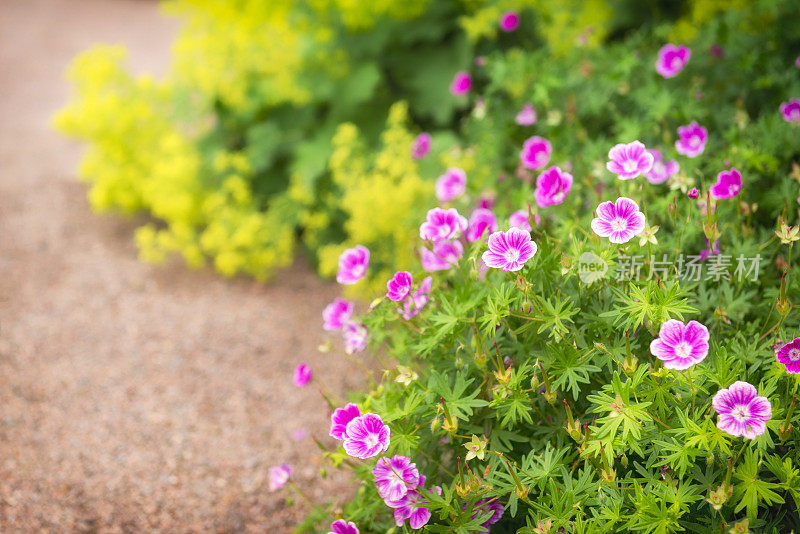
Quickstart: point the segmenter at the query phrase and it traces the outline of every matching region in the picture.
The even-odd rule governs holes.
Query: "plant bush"
[[[467,178],[452,172],[440,186],[438,209],[424,189],[394,217],[400,227],[414,222],[414,228],[386,243],[366,233],[347,243],[338,268],[341,281],[375,289],[370,272],[388,288],[358,317],[349,302],[339,299],[323,313],[326,330],[342,329],[347,353],[370,347],[382,358],[384,370],[351,404],[333,405],[331,434],[341,445],[324,453],[332,466],[350,471],[358,487],[348,503],[315,509],[299,530],[347,532],[561,532],[789,532],[800,528],[800,485],[797,400],[800,369],[800,319],[795,309],[800,293],[792,250],[799,232],[800,130],[788,111],[800,89],[800,14],[789,1],[767,0],[721,11],[708,2],[710,17],[691,11],[700,27],[683,41],[692,51],[687,63],[668,59],[655,69],[660,49],[675,35],[687,36],[686,21],[649,24],[595,50],[496,50],[474,74],[474,109],[461,120],[457,145],[437,156],[438,173],[460,166]],[[378,155],[351,157],[357,134],[350,127],[339,132],[333,175],[343,162],[356,162],[345,174],[388,175],[379,163],[393,140],[406,147],[412,137],[385,136]],[[540,115],[534,124],[515,117],[528,103]],[[392,163],[399,169],[416,164],[398,149]],[[536,161],[534,136],[540,136],[548,162]],[[405,251],[426,249],[416,267]],[[642,147],[659,150],[664,166],[654,169],[655,156]],[[369,262],[357,246],[369,245]],[[396,250],[396,267],[384,249]]]

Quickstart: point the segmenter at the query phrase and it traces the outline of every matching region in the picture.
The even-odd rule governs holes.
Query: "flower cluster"
[[[380,416],[372,413],[366,413],[362,415],[357,405],[350,403],[343,408],[337,408],[331,416],[331,425],[329,434],[336,439],[342,441],[343,449],[351,456],[362,459],[370,458],[385,452],[388,448],[390,440],[390,428],[384,424]]]

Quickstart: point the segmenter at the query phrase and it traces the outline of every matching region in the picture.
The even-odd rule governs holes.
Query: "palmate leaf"
[[[472,393],[467,393],[468,387],[474,382],[474,378],[466,379],[464,372],[457,372],[454,383],[451,388],[450,381],[447,375],[441,372],[434,372],[431,375],[428,385],[429,390],[444,400],[452,416],[462,420],[466,420],[473,415],[474,409],[488,405],[488,401],[476,398],[480,393],[480,388],[476,388]]]
[[[631,283],[627,294],[619,289],[611,288],[618,302],[613,310],[599,316],[612,319],[613,325],[633,332],[647,321],[656,327],[669,319],[676,318],[682,320],[685,314],[697,313],[697,309],[687,304],[688,298],[676,280],[670,283],[651,280],[642,285]]]
[[[758,507],[761,502],[767,505],[784,502],[784,498],[773,490],[781,487],[775,483],[763,480],[758,477],[759,470],[758,453],[749,448],[745,454],[744,462],[738,466],[733,477],[741,482],[734,487],[734,499],[739,502],[735,509],[737,513],[746,508],[747,517],[753,520],[758,516]]]
[[[580,395],[580,384],[590,384],[590,374],[600,372],[600,368],[590,363],[588,354],[582,357],[578,350],[569,345],[548,345],[547,349],[552,358],[549,367],[554,373],[555,377],[553,384],[564,391],[568,390],[572,392],[573,400],[577,401]]]

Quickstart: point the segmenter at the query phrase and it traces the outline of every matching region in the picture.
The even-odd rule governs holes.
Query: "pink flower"
[[[431,138],[430,134],[423,132],[417,136],[411,145],[411,155],[413,159],[418,160],[424,157],[430,152],[431,144]]]
[[[340,330],[350,319],[353,311],[354,305],[353,303],[341,298],[336,298],[323,310],[322,314],[324,322],[323,328],[328,331]]]
[[[528,216],[528,212],[525,210],[517,210],[510,215],[509,220],[509,226],[519,228],[525,231],[530,232],[532,228],[529,223]],[[540,220],[538,215],[534,214],[535,223],[538,227]]]
[[[707,327],[700,323],[692,320],[686,323],[675,319],[671,319],[662,324],[659,333],[659,337],[651,342],[650,350],[653,355],[664,362],[664,367],[669,369],[684,370],[704,360],[708,354],[710,337]]]
[[[404,301],[402,309],[397,310],[400,312],[404,319],[409,320],[418,314],[429,301],[429,296],[432,286],[432,277],[428,276],[422,282],[419,289],[416,291]]]
[[[573,179],[572,175],[562,170],[556,166],[551,166],[537,177],[534,195],[537,203],[540,207],[561,204],[564,200],[571,189]]]
[[[434,243],[432,251],[424,247],[420,248],[420,256],[423,269],[430,272],[449,269],[457,264],[463,253],[463,245],[458,241],[441,241]]]
[[[643,231],[645,224],[645,215],[639,211],[638,204],[634,201],[626,197],[619,197],[615,202],[607,201],[600,204],[596,210],[597,217],[591,221],[591,228],[599,237],[608,237],[610,242],[618,244],[625,243]]]
[[[401,301],[409,295],[413,281],[412,275],[407,271],[398,271],[387,283],[387,297],[394,301]]]
[[[717,427],[733,436],[742,436],[747,439],[754,439],[766,431],[765,422],[772,418],[771,404],[766,397],[757,396],[757,389],[752,385],[743,381],[737,381],[727,388],[719,390],[713,398],[713,407],[719,415]]]
[[[368,330],[359,322],[351,321],[345,325],[342,332],[345,345],[345,353],[350,354],[363,351],[366,348],[368,340]]]
[[[478,207],[486,209],[491,209],[495,205],[496,199],[496,194],[490,191],[486,191],[488,192],[483,192],[479,198]]]
[[[488,533],[491,525],[498,522],[504,514],[504,506],[496,499],[483,498],[479,500],[474,504],[473,509],[474,512],[472,517],[473,519],[485,514],[492,511],[492,515],[481,525]]]
[[[645,149],[645,145],[638,141],[634,141],[627,144],[618,144],[611,148],[608,154],[609,160],[606,165],[608,170],[613,173],[617,174],[619,179],[624,180],[629,180],[634,178],[651,170],[654,162],[654,155]]]
[[[359,531],[354,522],[347,522],[343,519],[338,519],[331,524],[332,531],[327,534],[359,534]]]
[[[339,440],[344,440],[346,437],[346,427],[349,422],[361,415],[361,413],[357,405],[353,403],[348,403],[345,407],[336,409],[331,416],[331,427],[329,433],[329,435]]]
[[[718,256],[721,252],[719,241],[720,240],[716,240],[711,244],[708,239],[705,239],[707,248],[703,250],[699,253],[698,257],[700,261],[705,261],[711,256]]]
[[[508,11],[503,13],[500,19],[500,27],[502,31],[507,32],[513,32],[518,28],[520,21],[518,13],[514,11]]]
[[[310,381],[312,377],[312,372],[311,368],[304,363],[301,363],[295,368],[293,380],[295,385],[299,387],[303,387],[307,385]]]
[[[497,230],[497,218],[491,210],[483,208],[479,208],[474,210],[469,220],[469,224],[465,236],[468,242],[474,242],[484,238],[489,234]]]
[[[732,168],[728,171],[723,171],[718,174],[716,183],[711,186],[709,190],[712,198],[717,199],[729,199],[737,196],[742,186],[742,177],[738,170]]]
[[[658,57],[656,64],[656,71],[665,78],[671,78],[681,72],[690,59],[691,53],[690,49],[684,46],[676,46],[672,44],[666,44],[659,50]]]
[[[363,459],[373,457],[387,450],[390,442],[390,429],[377,414],[367,413],[352,419],[346,426],[345,435],[343,446],[348,455]]]
[[[505,271],[519,271],[529,259],[534,256],[538,248],[531,238],[530,233],[518,228],[511,228],[506,232],[498,231],[489,236],[488,245],[489,250],[483,253],[482,258],[487,266]]]
[[[284,463],[283,465],[269,468],[269,491],[276,491],[285,486],[291,476],[292,468],[289,464]]]
[[[673,175],[679,171],[679,165],[677,161],[673,160],[665,162],[660,151],[655,149],[651,149],[647,151],[654,157],[653,164],[650,170],[644,173],[645,178],[652,184],[660,184],[668,180]]]
[[[800,337],[799,337],[783,345],[776,351],[776,355],[778,362],[784,365],[788,373],[795,374],[800,374]]]
[[[402,498],[408,493],[409,489],[414,489],[418,487],[420,478],[416,465],[412,463],[410,458],[400,455],[396,455],[390,459],[380,458],[372,472],[375,478],[376,487],[381,498],[387,501],[396,501]]]
[[[523,166],[529,169],[536,170],[544,167],[549,161],[552,150],[551,144],[544,138],[537,136],[533,136],[526,140],[521,151],[520,156]]]
[[[408,519],[410,528],[415,529],[422,528],[430,520],[431,514],[429,510],[423,506],[419,505],[420,501],[423,501],[423,495],[418,490],[424,486],[425,477],[420,475],[420,481],[417,489],[410,489],[404,497],[394,501],[387,501],[386,504],[395,509],[394,513],[396,526],[401,527]],[[441,488],[437,486],[427,490],[431,492],[436,491],[437,494],[441,494]]]
[[[517,114],[515,118],[515,122],[519,125],[524,126],[529,126],[534,124],[537,120],[537,114],[534,108],[530,103],[526,103],[523,107],[521,111]]]
[[[699,197],[699,193],[698,189],[693,187],[694,188],[690,189],[687,193],[687,196],[692,199],[695,199]]]
[[[428,211],[425,222],[420,226],[420,235],[421,239],[436,242],[455,238],[461,232],[465,231],[468,226],[467,220],[462,216],[458,212],[454,207],[446,210],[438,207]]]
[[[339,269],[337,273],[337,281],[342,284],[351,285],[356,283],[366,276],[366,272],[369,265],[369,260],[370,254],[368,249],[361,244],[353,248],[345,250],[340,256],[339,261]]]
[[[449,168],[445,173],[438,178],[435,187],[438,200],[442,202],[447,202],[455,199],[462,195],[466,189],[466,174],[461,168]]]
[[[471,88],[472,82],[470,75],[467,71],[458,71],[455,75],[450,87],[451,94],[458,96],[463,95],[469,92]]]
[[[796,66],[800,68],[800,55],[799,55],[796,60],[795,63]]]
[[[694,121],[688,125],[681,126],[677,129],[679,137],[675,144],[677,152],[688,157],[693,158],[703,153],[708,136],[706,128],[698,125],[697,121]]]
[[[794,98],[780,105],[780,111],[786,121],[791,122],[800,122],[800,99]]]

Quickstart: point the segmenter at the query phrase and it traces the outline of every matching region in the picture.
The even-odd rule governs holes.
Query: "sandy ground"
[[[191,272],[178,263],[154,267],[138,262],[132,239],[135,222],[91,214],[85,198],[85,187],[74,178],[81,147],[49,130],[50,116],[67,100],[68,86],[62,81],[65,66],[75,54],[96,42],[123,43],[130,49],[131,65],[136,71],[164,72],[176,22],[160,17],[154,2],[142,0],[0,0],[0,532],[286,532],[303,513],[285,506],[282,495],[267,492],[267,467],[286,461],[296,465],[296,482],[318,500],[344,487],[341,479],[316,480],[320,461],[310,436],[295,442],[291,434],[302,428],[325,440],[328,412],[313,386],[299,390],[291,384],[292,369],[305,359],[331,390],[341,392],[360,383],[357,372],[336,354],[321,354],[315,350],[322,338],[320,311],[337,293],[336,286],[318,281],[302,262],[266,287],[247,280],[225,281],[210,271]]]

